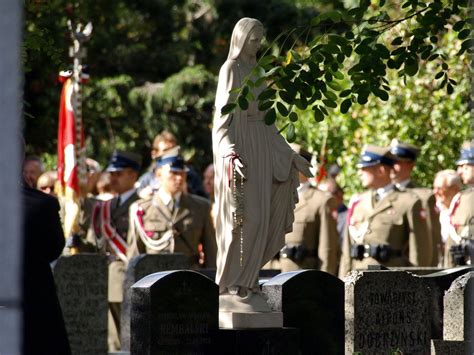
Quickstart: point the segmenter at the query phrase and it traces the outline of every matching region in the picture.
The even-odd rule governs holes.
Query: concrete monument
[[[291,230],[294,217],[293,210],[297,200],[298,170],[310,177],[309,163],[293,151],[278,131],[275,125],[266,125],[264,121],[264,112],[259,111],[256,99],[250,100],[246,110],[238,108],[228,114],[222,114],[222,108],[236,99],[233,89],[242,87],[246,78],[252,79],[252,70],[257,64],[256,56],[264,33],[263,25],[257,19],[241,18],[233,30],[228,57],[220,70],[215,103],[216,108],[213,127],[213,145],[215,176],[215,201],[218,213],[216,217],[216,233],[218,248],[216,281],[219,285],[219,302],[221,326],[230,327],[235,315],[253,313],[257,318],[266,312],[266,319],[273,313],[261,294],[258,284],[258,274],[261,267],[275,255],[284,245],[284,235]],[[255,99],[266,87],[262,86],[249,89]],[[255,316],[252,322],[253,327],[272,326],[267,323],[259,326]],[[223,316],[229,316],[230,323],[222,324]],[[275,326],[282,326],[281,314],[279,320]]]

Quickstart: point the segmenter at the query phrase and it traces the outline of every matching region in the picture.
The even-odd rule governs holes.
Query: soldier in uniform
[[[474,141],[464,143],[460,158],[457,162],[458,167],[463,183],[469,187],[455,196],[451,204],[450,214],[451,228],[449,236],[446,245],[447,254],[446,257],[446,266],[449,267],[460,265],[472,265],[474,258],[474,186],[474,148]]]
[[[359,173],[363,186],[370,189],[352,198],[349,205],[348,220],[345,231],[339,276],[343,277],[350,271],[356,269],[366,269],[368,265],[379,264],[387,266],[428,266],[431,258],[431,239],[428,234],[426,223],[426,217],[419,197],[411,191],[398,191],[391,182],[390,175],[394,162],[394,158],[389,149],[375,146],[365,146],[358,164]]]
[[[442,259],[442,254],[443,248],[441,234],[441,228],[439,220],[439,213],[436,207],[436,199],[432,190],[428,188],[424,188],[420,187],[412,181],[411,177],[420,149],[413,145],[393,139],[390,145],[390,152],[395,156],[395,160],[391,175],[393,184],[394,183],[398,190],[402,191],[409,189],[421,199],[423,208],[427,214],[427,227],[432,243],[432,252],[430,266],[438,266],[438,262]]]
[[[294,212],[295,218],[293,225],[293,231],[285,235],[285,245],[279,253],[280,260],[279,265],[282,272],[292,271],[300,269],[318,269],[336,275],[338,266],[340,251],[338,240],[337,223],[337,204],[336,200],[330,193],[321,191],[311,185],[307,177],[299,173],[300,185],[298,188],[299,202],[296,204]],[[292,145],[292,148],[304,158],[310,162],[312,155],[299,145]]]
[[[155,172],[161,183],[159,189],[151,197],[137,201],[131,208],[130,215],[130,228],[128,236],[130,246],[128,257],[130,258],[141,253],[154,254],[164,252],[179,252],[189,256],[191,263],[194,267],[202,266],[211,267],[216,267],[216,252],[217,248],[214,229],[210,212],[211,206],[208,200],[195,195],[183,192],[186,180],[186,169],[182,157],[178,155],[164,155],[157,159]]]
[[[120,351],[120,330],[121,304],[123,300],[123,286],[127,257],[126,257],[128,246],[126,242],[129,224],[129,206],[139,198],[134,187],[139,175],[141,157],[131,152],[115,151],[112,156],[106,170],[110,175],[111,187],[116,194],[113,199],[106,201],[99,201],[95,204],[92,215],[92,222],[87,236],[88,242],[94,245],[102,253],[106,253],[109,257],[109,285],[108,289],[109,313],[109,351]]]

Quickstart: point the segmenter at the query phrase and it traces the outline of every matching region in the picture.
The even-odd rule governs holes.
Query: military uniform
[[[215,237],[215,233],[211,219],[210,210],[211,206],[208,200],[192,194],[181,194],[178,205],[172,211],[164,203],[157,192],[152,197],[137,201],[131,208],[130,230],[128,236],[128,242],[130,246],[128,253],[129,258],[142,253],[155,254],[162,252],[179,252],[188,255],[194,268],[199,266],[200,250],[198,245],[202,244],[204,256],[204,266],[212,268],[216,266],[216,255],[217,247]]]
[[[429,264],[431,266],[438,266],[438,262],[440,261],[440,254],[442,247],[441,228],[438,209],[436,207],[436,200],[432,190],[431,189],[418,187],[411,181],[404,187],[397,185],[397,188],[402,191],[408,190],[416,194],[421,199],[423,211],[426,211],[426,218],[428,233],[431,238],[432,249],[431,260]]]
[[[319,269],[337,275],[338,260],[340,252],[339,247],[337,227],[337,202],[330,194],[319,190],[311,186],[309,186],[299,194],[299,201],[295,208],[295,219],[293,225],[293,231],[285,236],[285,246],[280,253],[280,267],[283,272],[292,271],[300,269]]]
[[[348,214],[348,221],[344,236],[343,251],[339,276],[343,277],[350,271],[356,269],[366,269],[368,265],[379,264],[387,266],[427,266],[431,258],[431,241],[427,230],[425,217],[421,202],[417,196],[410,192],[401,192],[395,190],[379,201],[374,203],[371,191],[367,191],[351,201]]]
[[[91,225],[88,232],[87,239],[89,243],[94,245],[99,252],[108,255],[109,259],[108,274],[108,295],[109,309],[108,334],[109,351],[116,351],[120,349],[120,332],[121,304],[123,300],[123,286],[127,259],[126,256],[128,248],[126,241],[129,224],[129,209],[132,203],[140,198],[133,186],[133,181],[126,176],[127,183],[123,185],[121,174],[133,171],[138,175],[141,159],[137,154],[115,150],[105,171],[115,174],[116,183],[121,194],[108,201],[97,201],[93,208]],[[128,191],[122,191],[128,187]]]
[[[129,224],[129,209],[132,203],[139,199],[138,195],[135,190],[132,195],[125,201],[118,206],[118,196],[108,201],[99,201],[95,204],[92,215],[92,221],[87,238],[88,242],[96,246],[100,253],[109,255],[109,279],[108,296],[109,302],[122,302],[123,298],[123,284],[127,257],[126,257],[128,246],[126,242]],[[110,218],[103,217],[110,214]]]
[[[445,254],[445,267],[451,267],[459,265],[473,264],[472,258],[474,254],[474,187],[467,190],[462,192],[461,192],[455,196],[452,203],[452,207],[450,215],[450,230],[448,239],[446,243]]]

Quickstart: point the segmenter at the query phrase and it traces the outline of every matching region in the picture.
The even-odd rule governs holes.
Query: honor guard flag
[[[59,80],[63,83],[60,101],[58,133],[58,164],[57,164],[59,188],[58,195],[62,197],[64,202],[64,228],[65,236],[68,237],[77,232],[78,226],[78,218],[80,206],[79,200],[80,194],[80,183],[78,173],[78,161],[79,153],[77,147],[80,151],[84,149],[84,138],[83,129],[81,124],[81,132],[77,132],[76,128],[75,115],[73,101],[73,83],[71,78],[72,74],[70,71],[60,72]],[[79,136],[80,143],[76,144]]]

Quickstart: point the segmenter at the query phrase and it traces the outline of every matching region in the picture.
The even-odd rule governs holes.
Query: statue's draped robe
[[[220,287],[220,293],[225,292],[228,287],[244,287],[256,289],[259,271],[263,265],[276,255],[284,244],[284,235],[292,230],[294,218],[293,210],[297,200],[298,172],[294,164],[303,169],[305,174],[309,175],[309,164],[291,149],[274,125],[269,126],[264,123],[264,113],[258,110],[257,101],[250,102],[247,110],[238,109],[227,115],[221,115],[221,110],[224,105],[235,100],[234,94],[228,94],[233,88],[240,87],[251,68],[244,66],[239,59],[230,59],[225,62],[220,71],[215,105],[216,107],[213,130],[213,146],[215,170],[215,201],[217,205],[216,228],[216,235],[218,247],[216,281]],[[229,168],[229,160],[228,155],[233,152],[238,153],[245,165],[243,237],[243,252],[241,253],[240,229],[234,225],[232,213],[236,207],[229,184],[228,174]],[[255,99],[265,87],[260,87],[252,90]],[[239,264],[242,255],[243,265]]]

